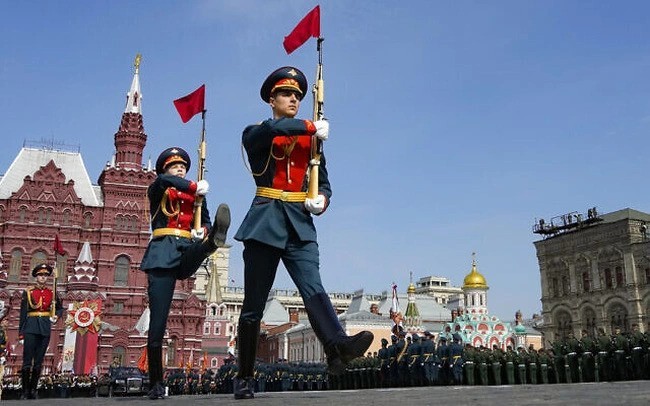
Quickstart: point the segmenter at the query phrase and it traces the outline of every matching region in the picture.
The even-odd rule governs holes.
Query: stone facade
[[[623,331],[630,331],[633,324],[639,325],[641,331],[647,331],[650,320],[647,315],[650,308],[650,247],[646,224],[650,222],[650,215],[629,208],[598,216],[590,211],[589,218],[599,220],[586,225],[578,222],[570,223],[574,226],[553,234],[546,234],[546,238],[535,242],[540,272],[542,299],[543,331],[546,344],[556,339],[567,336],[570,331],[579,337],[583,329],[594,335],[601,328],[610,335],[617,326]]]

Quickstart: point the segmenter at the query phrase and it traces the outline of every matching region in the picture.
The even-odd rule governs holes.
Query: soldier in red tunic
[[[48,276],[52,274],[53,268],[46,264],[39,264],[32,269],[32,276],[36,278],[36,284],[26,289],[22,295],[19,326],[19,339],[24,341],[23,351],[22,378],[23,392],[20,399],[37,399],[37,387],[41,372],[44,356],[49,344],[52,326],[64,312],[61,300],[46,284]],[[52,315],[52,305],[56,306],[55,311]]]
[[[178,147],[171,147],[161,153],[156,163],[157,179],[148,187],[148,195],[150,203],[152,238],[144,255],[140,269],[147,273],[150,314],[147,348],[148,365],[151,389],[148,396],[153,400],[164,397],[162,359],[162,344],[173,296],[176,281],[186,279],[193,275],[206,258],[218,248],[225,246],[226,236],[230,223],[230,210],[226,204],[219,204],[213,224],[211,226],[206,200],[202,199],[201,208],[200,229],[192,229],[198,198],[206,195],[209,189],[208,181],[202,180],[195,182],[184,178],[191,165],[190,158],[186,151]]]

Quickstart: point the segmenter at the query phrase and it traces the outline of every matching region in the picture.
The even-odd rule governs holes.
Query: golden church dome
[[[477,271],[476,262],[473,258],[471,272],[464,278],[463,289],[473,289],[477,288],[482,289],[488,289],[488,286],[485,277]]]
[[[413,294],[416,293],[416,289],[414,284],[411,282],[408,287],[407,289],[407,293],[409,294]]]

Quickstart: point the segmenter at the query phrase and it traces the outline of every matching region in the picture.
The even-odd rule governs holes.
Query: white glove
[[[0,364],[4,365],[5,363],[6,365],[6,357],[2,356],[0,358]]]
[[[304,204],[305,208],[311,213],[316,215],[322,213],[325,209],[326,199],[324,195],[318,195],[317,197],[312,199],[310,198],[306,198]]]
[[[315,136],[321,140],[324,141],[328,139],[329,133],[329,122],[325,120],[318,120],[313,122],[316,129]]]
[[[21,339],[18,341],[19,345],[24,345],[24,339]]]
[[[199,228],[201,229],[191,229],[191,235],[193,240],[197,241],[201,241],[203,240],[205,235],[205,231],[204,228]]]
[[[197,182],[196,196],[197,195],[204,196],[208,193],[209,189],[209,183],[205,180],[201,180]]]

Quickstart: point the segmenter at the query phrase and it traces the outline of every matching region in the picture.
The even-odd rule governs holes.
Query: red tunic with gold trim
[[[277,189],[290,192],[306,192],[308,185],[307,173],[311,156],[312,137],[316,130],[312,121],[289,118],[267,120],[257,125],[248,126],[243,133],[242,142],[245,149],[256,186]],[[256,195],[246,216],[234,238],[239,241],[256,240],[280,248],[284,248],[293,229],[301,241],[318,241],[311,214],[305,209],[303,202],[290,202]],[[332,193],[328,178],[325,156],[320,156],[318,192],[326,197],[328,204]]]
[[[52,323],[50,319],[52,302],[55,300],[55,314],[57,317],[61,317],[63,310],[61,299],[57,296],[55,299],[53,291],[49,287],[43,286],[34,286],[26,289],[22,294],[19,327],[19,338],[23,339],[24,333],[44,335],[49,337]]]

